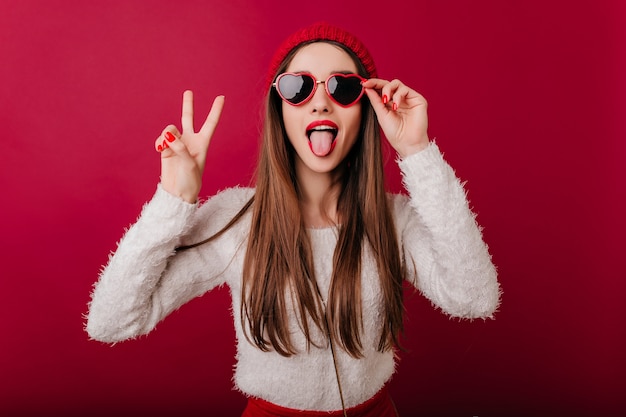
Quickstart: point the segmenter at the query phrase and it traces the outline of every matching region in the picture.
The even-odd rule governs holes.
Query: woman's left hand
[[[427,103],[424,97],[398,80],[387,81],[382,79],[372,78],[362,83],[377,116],[380,125],[385,135],[391,144],[402,158],[425,149],[429,142],[427,131],[428,124]]]

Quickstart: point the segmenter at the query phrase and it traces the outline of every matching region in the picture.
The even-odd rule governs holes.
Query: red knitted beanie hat
[[[303,43],[313,41],[321,41],[325,40],[338,42],[346,47],[354,53],[359,59],[367,71],[369,78],[375,78],[377,74],[376,68],[372,57],[365,46],[360,40],[350,33],[342,29],[323,22],[320,22],[299,30],[291,35],[283,42],[275,53],[270,64],[267,85],[271,85],[282,62],[293,49]]]

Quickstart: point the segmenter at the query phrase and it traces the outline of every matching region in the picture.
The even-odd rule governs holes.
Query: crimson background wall
[[[246,400],[231,387],[235,343],[226,288],[196,299],[169,317],[148,337],[111,346],[89,341],[82,328],[91,288],[110,251],[154,191],[159,176],[159,159],[152,142],[167,123],[179,123],[181,91],[194,89],[198,122],[204,117],[215,94],[226,94],[226,108],[209,152],[203,194],[250,181],[256,157],[260,98],[270,56],[283,37],[302,26],[322,19],[340,25],[360,36],[374,55],[382,78],[399,78],[424,94],[430,102],[430,132],[469,189],[469,196],[499,270],[505,298],[495,321],[460,322],[435,311],[422,296],[407,293],[406,348],[390,387],[402,416],[616,415],[625,412],[626,283],[623,260],[625,223],[626,101],[625,7],[621,1],[413,1],[376,2],[180,1],[111,1],[103,2],[4,0],[0,5],[0,129],[2,137],[0,243],[0,416],[203,415],[238,416]],[[392,156],[388,160],[389,188],[401,190]]]

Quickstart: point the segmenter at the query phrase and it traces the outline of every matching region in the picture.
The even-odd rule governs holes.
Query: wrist
[[[195,204],[198,200],[198,193],[189,192],[181,191],[173,189],[165,183],[161,182],[161,188],[166,192],[172,196],[177,198],[189,204]]]
[[[420,140],[419,142],[412,144],[400,147],[399,146],[396,150],[399,155],[403,159],[407,157],[420,152],[424,150],[429,146],[430,142],[426,136],[425,140]]]

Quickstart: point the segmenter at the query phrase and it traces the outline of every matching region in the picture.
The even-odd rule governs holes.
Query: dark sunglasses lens
[[[304,75],[299,75],[287,74],[280,77],[277,83],[277,88],[284,99],[293,104],[298,104],[304,101],[309,96],[313,89],[314,85],[314,81],[310,76]]]
[[[327,80],[327,87],[330,94],[337,102],[345,106],[352,104],[360,97],[363,88],[361,84],[361,79],[355,76],[346,76],[336,75]]]

